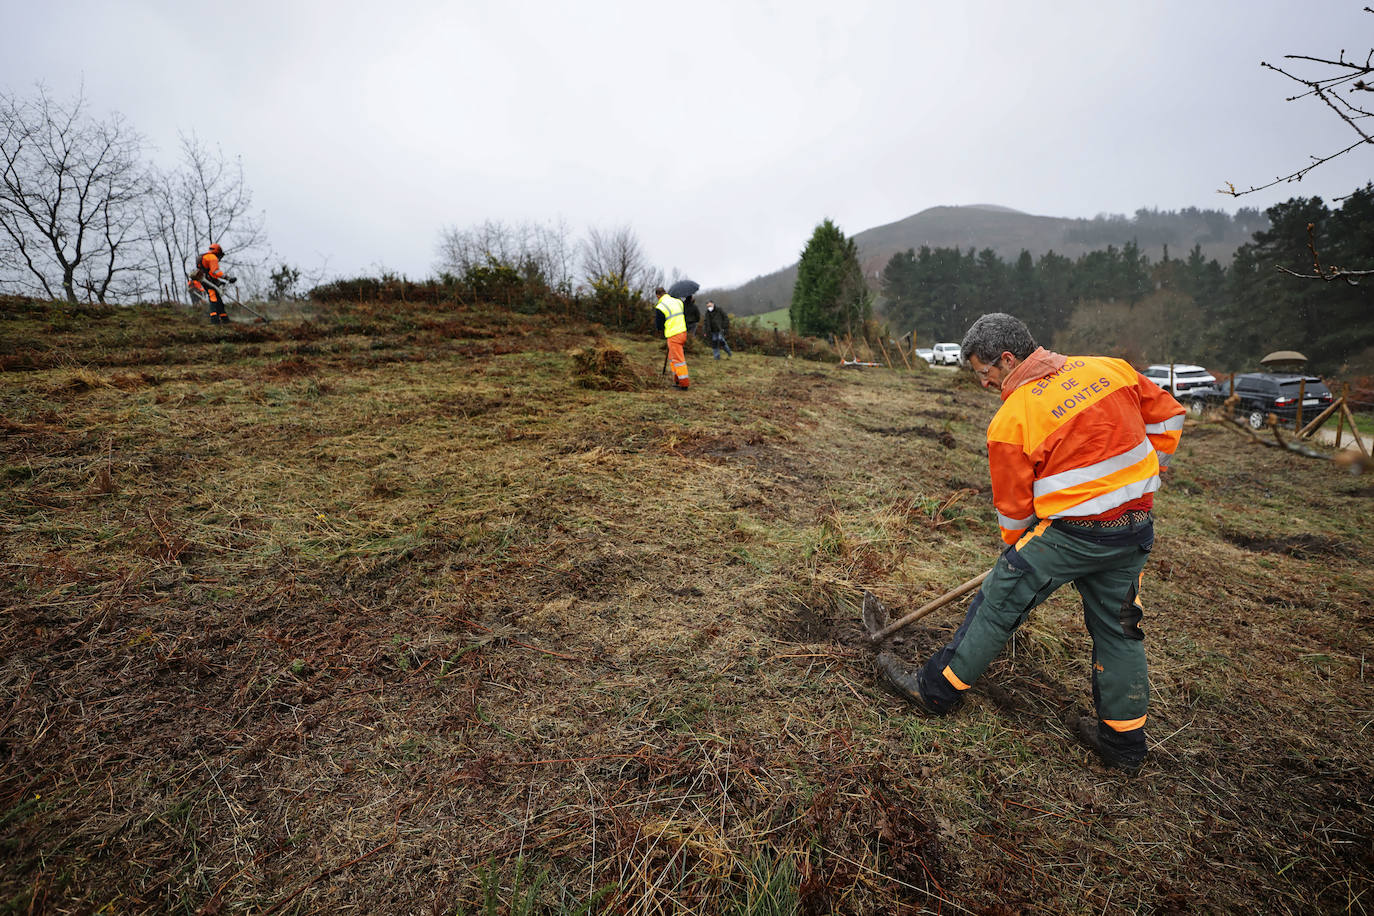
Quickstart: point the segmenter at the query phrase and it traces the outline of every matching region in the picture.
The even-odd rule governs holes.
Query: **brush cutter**
[[[991,569],[969,580],[895,621],[890,623],[890,615],[885,605],[869,592],[864,593],[862,613],[863,621],[871,641],[876,645],[893,633],[920,619],[930,613],[952,602],[981,585],[991,571]]]
[[[241,301],[237,293],[237,288],[235,288],[232,303],[238,307],[250,313],[265,323],[270,323],[271,319],[248,306]],[[223,291],[221,287],[221,296],[223,296]]]

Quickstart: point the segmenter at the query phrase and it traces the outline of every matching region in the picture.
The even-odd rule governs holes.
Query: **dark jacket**
[[[689,295],[684,298],[684,316],[687,326],[687,332],[689,335],[694,332],[701,319],[701,315],[700,310],[696,304],[693,296]]]
[[[707,309],[704,314],[706,332],[710,334],[725,333],[729,330],[729,318],[725,311],[718,306]]]

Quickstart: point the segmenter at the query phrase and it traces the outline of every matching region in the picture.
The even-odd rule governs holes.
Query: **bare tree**
[[[590,229],[582,248],[583,279],[590,285],[600,279],[617,278],[634,294],[644,296],[662,282],[662,272],[650,265],[634,230],[626,226],[610,230]]]
[[[1304,86],[1305,91],[1290,97],[1286,101],[1314,98],[1322,102],[1352,129],[1359,139],[1344,148],[1325,156],[1311,156],[1312,161],[1288,175],[1278,177],[1267,183],[1239,191],[1230,181],[1219,192],[1237,197],[1269,188],[1281,183],[1301,181],[1306,174],[1321,165],[1350,152],[1362,145],[1374,143],[1374,139],[1366,126],[1374,113],[1362,93],[1374,91],[1374,83],[1369,82],[1374,73],[1374,49],[1370,50],[1363,62],[1347,60],[1343,48],[1335,60],[1307,55],[1285,55],[1285,60],[1297,61],[1312,72],[1301,75],[1263,61],[1260,66],[1274,71]],[[1364,7],[1365,12],[1374,13],[1374,8]]]
[[[176,171],[157,171],[150,176],[150,203],[143,216],[156,276],[155,282],[168,296],[185,297],[185,273],[195,257],[212,242],[222,244],[238,266],[256,266],[253,255],[264,243],[261,215],[252,211],[252,194],[244,179],[241,160],[226,161],[221,150],[210,151],[194,134],[181,136],[182,164]]]
[[[101,236],[92,257],[84,259],[80,273],[80,285],[87,295],[102,303],[145,298],[149,281],[148,267],[153,263],[146,253],[147,236],[144,230],[143,212],[148,195],[148,187],[143,174],[126,176],[132,180],[115,183],[99,208],[91,228]]]
[[[437,268],[442,272],[460,276],[474,268],[486,266],[490,261],[518,270],[528,281],[536,281],[566,294],[572,290],[575,255],[567,225],[561,220],[547,224],[528,222],[508,224],[498,220],[488,220],[465,229],[450,228],[443,231],[439,243]]]
[[[78,290],[102,302],[121,289],[121,279],[137,277],[142,240],[140,212],[146,193],[141,162],[142,140],[117,114],[102,122],[86,116],[84,95],[68,103],[55,102],[41,85],[31,101],[0,92],[0,251],[0,284],[48,297],[78,302]]]

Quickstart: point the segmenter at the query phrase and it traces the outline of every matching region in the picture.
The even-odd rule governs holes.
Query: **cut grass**
[[[12,908],[244,911],[555,911],[840,912],[1369,911],[1374,891],[1369,755],[1373,536],[1362,523],[1374,488],[1333,465],[1257,448],[1223,427],[1191,424],[1157,507],[1160,532],[1144,588],[1152,693],[1150,759],[1141,778],[1118,780],[1069,739],[1065,718],[1090,706],[1089,641],[1071,588],[1039,607],[954,718],[923,720],[875,687],[857,599],[868,588],[898,613],[986,569],[997,554],[982,434],[996,403],[961,374],[857,371],[747,352],[719,364],[691,353],[692,392],[657,387],[662,345],[588,325],[482,307],[427,314],[394,303],[215,331],[163,309],[79,312],[33,303],[0,311],[0,467],[4,467],[0,709],[0,900]],[[916,662],[950,637],[963,610],[951,606],[899,635],[894,651]],[[577,387],[579,351],[612,381],[629,365],[648,387],[603,391]]]

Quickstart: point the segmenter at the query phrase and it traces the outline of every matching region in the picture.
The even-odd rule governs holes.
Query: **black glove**
[[[237,278],[234,276],[230,276],[228,277],[227,278],[228,282],[232,284],[237,282]]]

